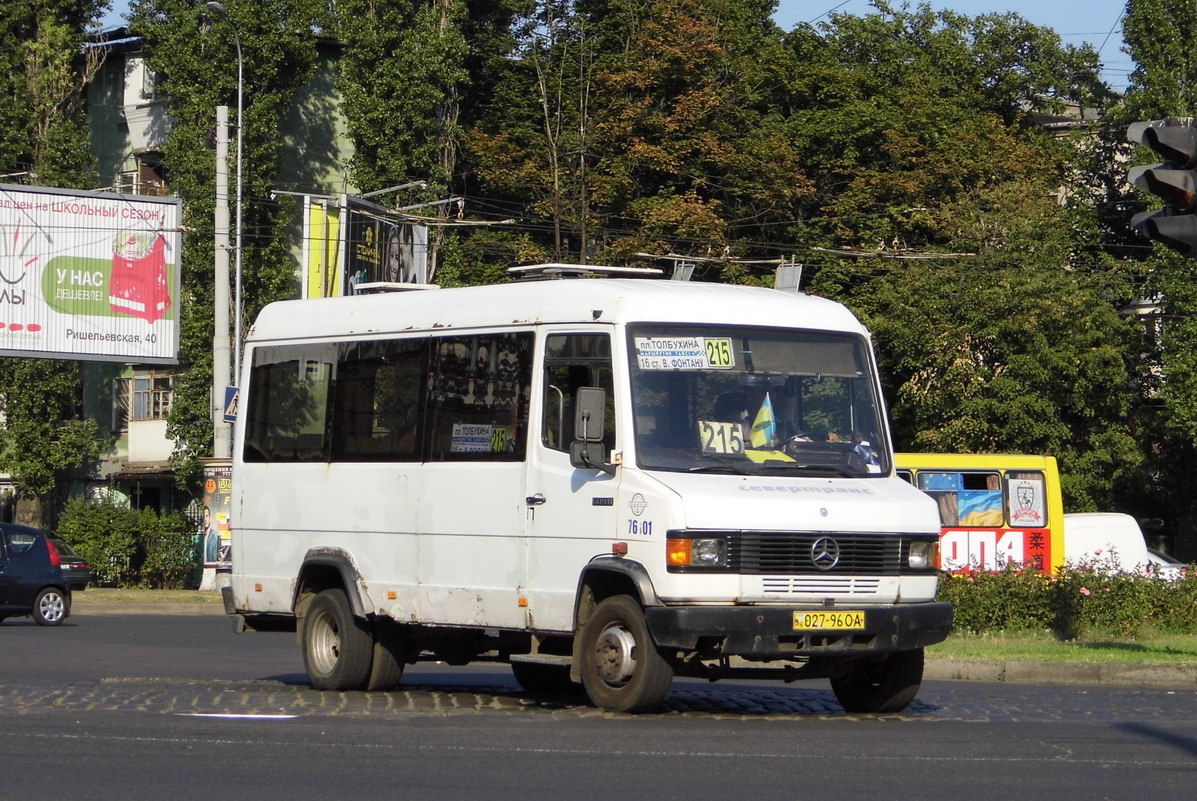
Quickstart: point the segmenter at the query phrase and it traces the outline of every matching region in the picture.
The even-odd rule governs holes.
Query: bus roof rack
[[[602,277],[632,277],[649,278],[663,275],[662,269],[647,267],[626,267],[556,263],[509,267],[507,272],[521,278],[535,278],[540,279]]]
[[[377,294],[389,292],[397,292],[417,290],[440,289],[439,285],[433,284],[419,284],[400,282],[363,282],[355,286],[355,294]]]

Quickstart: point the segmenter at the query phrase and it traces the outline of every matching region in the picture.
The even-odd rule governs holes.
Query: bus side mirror
[[[574,438],[570,446],[570,460],[574,467],[598,469],[614,476],[615,469],[614,465],[606,463],[605,447],[602,441],[605,431],[606,393],[604,389],[596,387],[580,387],[576,393],[574,407],[575,411]]]

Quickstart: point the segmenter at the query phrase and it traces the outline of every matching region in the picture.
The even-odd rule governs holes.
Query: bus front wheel
[[[607,711],[630,712],[644,711],[658,705],[668,693],[673,677],[672,667],[658,650],[651,638],[640,605],[626,594],[605,599],[597,605],[580,632],[581,679],[587,694],[595,705]]]
[[[370,675],[373,652],[373,638],[365,622],[355,618],[344,592],[340,588],[320,591],[309,607],[303,621],[303,652],[305,667],[311,684],[315,689],[341,691],[363,689]]]
[[[920,687],[924,669],[924,652],[922,648],[892,653],[856,662],[851,670],[832,676],[830,682],[836,698],[848,713],[894,713],[902,711],[913,701]]]

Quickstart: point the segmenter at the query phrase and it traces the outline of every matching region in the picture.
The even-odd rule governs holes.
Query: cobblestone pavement
[[[162,714],[229,716],[358,716],[403,718],[463,715],[529,715],[556,718],[621,717],[589,706],[581,695],[537,698],[505,686],[403,685],[394,691],[369,693],[318,691],[306,686],[273,681],[231,681],[121,678],[58,688],[0,683],[0,714],[35,714],[54,710],[85,711],[137,711]],[[1076,720],[1144,720],[1190,722],[1197,717],[1197,692],[1150,689],[1101,689],[1069,688],[936,682],[925,686],[920,696],[904,713],[880,717],[913,721],[1010,722]],[[676,684],[660,714],[731,719],[860,719],[844,712],[829,690],[767,685],[706,685],[690,682]]]

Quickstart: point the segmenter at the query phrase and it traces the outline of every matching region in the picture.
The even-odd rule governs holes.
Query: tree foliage
[[[172,459],[182,482],[198,474],[197,458],[211,453],[212,336],[214,267],[213,218],[215,199],[215,160],[208,144],[217,105],[228,105],[235,117],[238,85],[237,39],[241,46],[244,120],[232,120],[242,126],[244,156],[240,171],[245,201],[242,211],[242,302],[244,321],[251,321],[265,303],[299,294],[288,238],[293,206],[269,199],[276,185],[283,141],[277,134],[299,88],[307,82],[316,61],[314,26],[324,11],[317,0],[265,0],[261,2],[227,1],[228,21],[186,0],[135,0],[131,8],[131,27],[147,44],[148,62],[158,75],[172,123],[165,154],[171,188],[185,199],[182,274],[181,363],[185,369],[176,384],[167,432],[180,444]]]
[[[422,180],[427,187],[395,197],[395,205],[460,196],[479,222],[516,222],[435,234],[441,284],[502,280],[506,265],[533,260],[631,261],[646,253],[701,257],[698,278],[767,284],[767,271],[732,258],[801,260],[808,290],[847,302],[875,331],[899,448],[1052,452],[1060,458],[1070,509],[1149,507],[1162,502],[1156,479],[1197,498],[1176,467],[1191,458],[1197,426],[1197,327],[1186,314],[1197,291],[1179,259],[1143,247],[1125,228],[1134,204],[1115,165],[1128,151],[1112,128],[1087,124],[1096,110],[1115,120],[1186,113],[1193,101],[1196,9],[1177,0],[1130,0],[1124,34],[1137,64],[1123,109],[1100,79],[1097,55],[1013,14],[963,14],[877,0],[866,14],[833,13],[785,32],[772,23],[770,0],[228,0],[228,22],[190,0],[134,0],[132,23],[161,82],[173,124],[166,154],[171,188],[185,198],[182,317],[184,367],[170,421],[181,476],[194,476],[194,457],[210,452],[214,160],[206,142],[218,103],[236,107],[235,25],[244,59],[244,303],[247,322],[265,302],[298,294],[290,243],[294,208],[269,196],[280,183],[283,119],[318,64],[318,47],[336,46],[338,105],[354,152],[347,174],[362,193]],[[5,34],[28,45],[5,53],[7,103],[0,111],[0,158],[15,168],[36,163],[64,186],[87,175],[71,88],[87,67],[63,48],[99,3],[57,1],[0,13]],[[1157,297],[1168,314],[1159,341],[1119,313],[1145,297]]]
[[[81,47],[88,27],[108,3],[98,0],[55,0],[37,3],[9,3],[0,8],[0,37],[6,43],[0,50],[0,169],[10,180],[35,185],[81,188],[89,186],[94,170],[88,146],[88,127],[83,105],[83,89],[96,66],[97,54]],[[99,448],[94,425],[79,420],[80,381],[77,363],[12,357],[0,359],[0,401],[5,421],[0,433],[0,470],[10,473],[25,502],[56,489],[65,471],[95,458]],[[40,509],[30,508],[24,522],[40,523]]]

